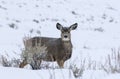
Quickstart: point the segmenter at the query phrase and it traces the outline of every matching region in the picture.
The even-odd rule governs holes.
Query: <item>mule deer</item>
[[[59,67],[63,68],[64,64],[64,62],[70,58],[72,53],[72,49],[71,36],[71,30],[75,30],[77,28],[78,24],[76,23],[72,25],[69,27],[63,27],[61,24],[57,23],[56,26],[57,29],[61,31],[61,38],[57,38],[41,37],[35,37],[28,39],[24,41],[25,47],[25,51],[26,51],[28,52],[22,52],[25,54],[29,54],[27,53],[31,52],[30,55],[26,55],[24,58],[23,62],[21,63],[20,63],[19,67],[21,68],[25,66],[26,64],[30,64],[31,65],[33,69],[39,69],[40,65],[42,60],[49,61],[57,61],[57,62],[59,66]],[[28,60],[28,58],[33,60],[31,61],[30,59],[30,63]],[[27,51],[28,49],[29,51]]]

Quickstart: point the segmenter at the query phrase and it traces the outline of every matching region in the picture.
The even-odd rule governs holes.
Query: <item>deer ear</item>
[[[78,24],[76,23],[70,26],[70,30],[75,30],[77,28]]]
[[[59,23],[58,24],[57,22],[56,27],[58,30],[62,30],[63,26]]]

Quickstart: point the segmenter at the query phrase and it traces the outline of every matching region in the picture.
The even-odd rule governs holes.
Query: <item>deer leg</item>
[[[62,60],[58,60],[57,62],[60,68],[64,68],[64,61]]]
[[[22,60],[24,61],[20,63],[19,68],[24,68],[24,66],[28,64],[26,60]]]

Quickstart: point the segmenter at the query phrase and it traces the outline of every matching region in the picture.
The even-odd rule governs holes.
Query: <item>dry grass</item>
[[[117,73],[115,72],[120,73],[120,49],[116,50],[117,49],[111,49],[112,53],[113,54],[109,55],[108,56],[106,59],[105,65],[104,63],[103,65],[102,63],[101,68],[108,73]]]
[[[1,66],[8,67],[19,67],[20,61],[20,59],[18,59],[14,58],[10,60],[6,59],[8,58],[2,55],[1,57],[0,55],[0,60],[1,58],[0,63],[3,65]]]

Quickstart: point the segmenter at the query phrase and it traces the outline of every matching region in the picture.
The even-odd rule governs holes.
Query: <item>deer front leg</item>
[[[64,61],[62,60],[57,60],[57,62],[60,68],[64,68]]]

